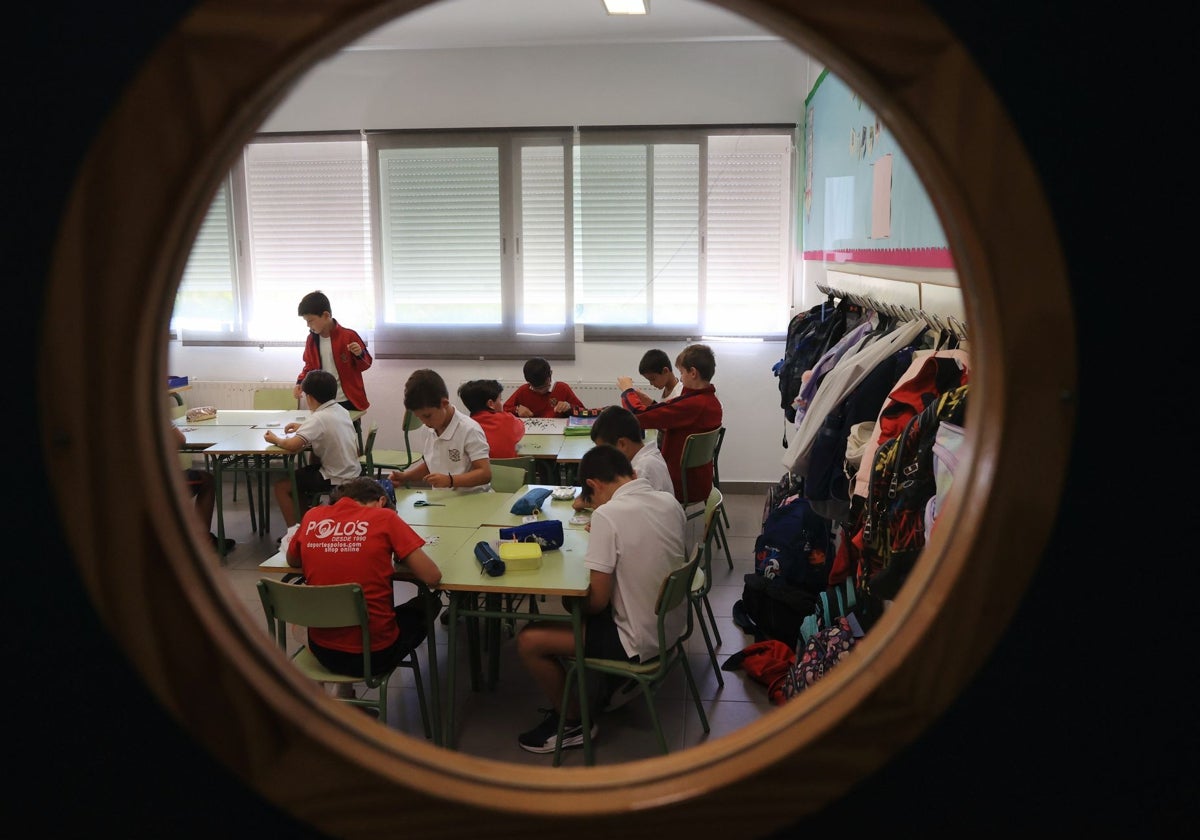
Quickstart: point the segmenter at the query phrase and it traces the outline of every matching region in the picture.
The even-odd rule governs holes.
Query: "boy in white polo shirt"
[[[312,370],[304,377],[301,388],[312,414],[301,423],[290,422],[283,428],[284,438],[269,429],[263,436],[267,441],[291,453],[310,447],[314,456],[311,463],[294,471],[302,509],[294,510],[291,479],[283,478],[274,485],[276,499],[287,527],[296,525],[307,508],[307,501],[317,492],[334,492],[339,484],[361,475],[362,469],[358,454],[357,436],[348,411],[336,401],[338,382],[332,374],[323,370]]]
[[[580,461],[579,476],[586,502],[594,508],[584,565],[590,570],[590,588],[583,607],[585,656],[635,661],[659,655],[655,603],[664,577],[685,563],[683,509],[672,493],[654,490],[645,479],[634,477],[630,461],[616,448],[601,443],[587,452]],[[518,655],[554,708],[538,726],[518,736],[519,747],[532,753],[554,752],[560,713],[566,716],[562,747],[581,747],[584,735],[576,696],[572,695],[572,708],[560,709],[566,677],[561,658],[575,653],[573,628],[562,622],[534,621],[526,625],[517,636]],[[681,604],[669,618],[666,627],[668,641],[674,641],[686,628],[688,604]],[[591,736],[598,731],[593,721]]]
[[[423,453],[422,460],[402,471],[393,470],[389,476],[394,485],[402,486],[421,481],[433,488],[488,490],[491,478],[490,451],[486,436],[480,424],[464,413],[458,412],[450,402],[448,389],[442,377],[431,369],[419,369],[410,375],[404,387],[404,406],[421,420],[423,427],[415,432],[416,440],[414,447]]]

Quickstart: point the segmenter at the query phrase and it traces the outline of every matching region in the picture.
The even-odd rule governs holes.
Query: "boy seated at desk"
[[[310,446],[313,457],[308,464],[294,471],[301,510],[295,509],[290,478],[283,478],[274,484],[274,493],[287,528],[297,524],[309,505],[309,500],[317,493],[334,493],[334,488],[361,474],[362,468],[358,454],[357,436],[348,411],[336,401],[338,382],[332,374],[323,370],[312,370],[304,377],[301,388],[311,414],[301,422],[289,422],[284,427],[282,437],[272,430],[265,431],[264,440],[290,453],[297,453]]]
[[[458,390],[458,395],[469,414],[483,429],[490,449],[490,458],[518,458],[517,445],[526,432],[525,424],[515,414],[505,411],[500,398],[503,390],[501,383],[494,379],[476,379],[463,383]]]
[[[456,410],[450,402],[448,390],[443,378],[433,370],[421,369],[413,372],[406,382],[404,390],[404,406],[418,417],[423,425],[414,432],[415,448],[424,454],[421,460],[404,470],[391,470],[389,478],[397,488],[421,481],[433,488],[489,490],[491,478],[490,448],[482,426],[470,417]]]
[[[551,366],[545,358],[535,357],[526,361],[523,367],[523,373],[526,383],[518,388],[505,402],[503,408],[521,418],[539,417],[546,418],[568,416],[572,410],[586,408],[567,383],[553,381]]]
[[[440,569],[423,550],[424,540],[390,507],[385,489],[371,477],[356,477],[340,485],[337,502],[305,513],[297,532],[289,544],[286,556],[289,566],[301,569],[308,585],[333,585],[357,582],[362,588],[368,611],[372,669],[379,673],[392,669],[426,638],[425,601],[420,593],[402,605],[393,605],[393,557],[426,586],[435,586],[441,579]],[[358,626],[345,628],[308,628],[308,647],[320,663],[335,673],[362,676],[362,639]],[[338,684],[339,696],[349,696],[353,691],[352,686]]]
[[[671,493],[654,490],[645,479],[635,478],[630,461],[616,448],[601,444],[586,452],[580,462],[579,475],[585,502],[594,508],[584,564],[590,571],[590,588],[582,609],[585,656],[636,661],[643,656],[659,655],[655,602],[664,577],[685,562],[684,542],[685,520],[683,510]],[[559,714],[566,714],[562,747],[582,747],[584,737],[577,695],[572,695],[572,708],[560,709],[566,676],[561,657],[575,655],[574,632],[569,624],[534,620],[525,626],[516,637],[520,658],[553,707],[541,724],[518,736],[519,747],[529,752],[546,753],[555,751]],[[675,638],[685,630],[688,605],[681,604],[667,625],[668,639]],[[612,710],[636,694],[618,691],[606,702],[605,711]],[[599,732],[593,721],[591,738]]]

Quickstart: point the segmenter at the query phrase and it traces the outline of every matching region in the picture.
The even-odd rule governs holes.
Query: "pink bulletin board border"
[[[868,249],[836,250],[832,251],[819,250],[803,252],[803,259],[832,263],[861,263],[923,268],[954,268],[954,263],[948,248],[930,248]]]

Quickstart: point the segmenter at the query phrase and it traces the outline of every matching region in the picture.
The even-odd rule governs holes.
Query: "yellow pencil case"
[[[540,568],[542,564],[542,550],[540,545],[534,542],[500,542],[499,547],[499,555],[504,562],[507,571],[516,571],[535,570]]]

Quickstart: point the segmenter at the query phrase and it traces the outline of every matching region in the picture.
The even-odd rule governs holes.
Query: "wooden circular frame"
[[[963,285],[974,363],[965,466],[929,546],[894,604],[848,661],[798,699],[734,733],[676,754],[609,768],[530,768],[450,752],[379,726],[328,699],[286,662],[231,592],[205,539],[195,533],[161,414],[167,324],[179,277],[215,184],[294,79],[345,43],[430,0],[335,0],[300,5],[267,0],[205,0],[155,50],[93,142],[63,219],[49,284],[48,311],[79,331],[48,331],[38,359],[42,432],[65,529],[98,613],[161,702],[199,742],[262,796],[322,831],[344,837],[387,835],[466,837],[534,830],[600,838],[658,833],[684,820],[739,836],[773,831],[837,798],[916,737],[963,688],[999,638],[1032,574],[1055,518],[1074,421],[1075,350],[1065,266],[1045,198],[1010,119],[963,47],[918,0],[720,0],[718,4],[760,22],[820,60],[871,104],[915,165],[943,223]],[[90,407],[86,413],[54,410],[63,403]],[[78,493],[80,487],[107,487],[110,492]]]

